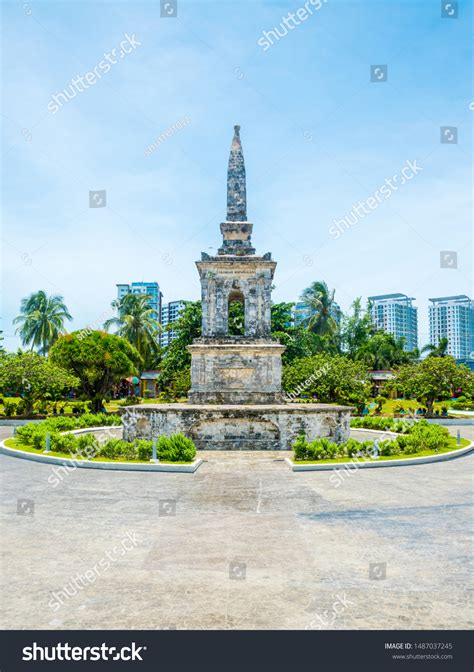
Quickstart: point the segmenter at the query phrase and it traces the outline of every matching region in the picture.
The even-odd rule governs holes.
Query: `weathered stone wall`
[[[197,262],[201,283],[202,317],[202,335],[207,338],[228,336],[228,306],[233,297],[238,297],[244,305],[245,320],[244,325],[244,335],[249,338],[269,338],[271,328],[271,289],[276,262],[260,257],[249,257],[242,259],[235,257],[207,257],[207,259]]]
[[[235,403],[239,404],[276,403],[283,401],[281,386],[281,355],[285,347],[273,341],[264,341],[246,340],[237,337],[226,339],[198,339],[188,348],[192,355],[191,376],[192,386],[189,395],[189,403]]]
[[[129,441],[138,438],[150,438],[181,432],[194,440],[198,449],[217,450],[289,450],[298,435],[304,434],[309,441],[322,436],[327,437],[337,442],[347,439],[349,435],[350,408],[319,404],[294,404],[259,406],[223,406],[172,404],[165,405],[144,405],[127,408],[124,412],[124,438]]]

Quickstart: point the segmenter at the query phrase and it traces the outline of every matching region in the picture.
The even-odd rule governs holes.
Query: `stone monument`
[[[196,263],[201,283],[202,317],[202,335],[189,346],[191,357],[191,387],[188,404],[152,404],[128,407],[124,414],[124,439],[129,440],[182,432],[194,440],[198,448],[231,450],[246,449],[289,449],[298,435],[304,433],[309,440],[323,435],[338,442],[348,438],[350,407],[321,404],[285,403],[281,385],[281,356],[286,348],[271,338],[271,290],[276,264],[269,253],[257,257],[251,242],[253,224],[247,220],[246,176],[239,126],[235,126],[227,172],[227,219],[219,226],[224,240],[215,257],[202,252],[201,260]],[[229,336],[229,307],[233,301],[243,304],[244,323],[242,336]]]

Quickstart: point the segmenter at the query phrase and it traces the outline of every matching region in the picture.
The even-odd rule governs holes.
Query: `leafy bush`
[[[108,426],[121,423],[121,418],[115,415],[102,413],[103,414],[86,414],[76,417],[68,417],[60,416],[53,418],[49,418],[39,423],[29,423],[16,429],[16,436],[23,445],[31,445],[37,448],[42,448],[46,434],[51,433],[70,431],[76,429],[95,427]]]
[[[123,407],[131,406],[140,404],[142,400],[141,397],[135,396],[136,395],[131,395],[118,402],[118,406]]]
[[[381,395],[380,395],[375,398],[376,405],[377,403],[376,409],[376,413],[380,414],[382,410],[383,404],[387,402],[387,398]]]
[[[168,456],[163,458],[172,461],[189,461],[193,460],[196,454],[196,448],[192,440],[179,433],[168,437]]]
[[[109,459],[119,459],[147,461],[152,458],[152,441],[142,439],[129,442],[116,438],[100,441],[92,434],[75,435],[70,433],[64,433],[83,426],[90,427],[101,426],[102,414],[89,414],[76,418],[66,417],[50,418],[40,423],[30,423],[18,428],[16,432],[16,437],[21,444],[30,446],[38,450],[45,450],[47,434],[50,434],[50,451],[65,453],[87,457],[101,457]],[[196,448],[192,440],[181,434],[160,437],[157,443],[157,457],[163,461],[176,462],[185,462],[192,461],[196,454]],[[116,421],[118,416],[112,416]],[[106,424],[113,424],[109,420]]]
[[[310,459],[308,456],[308,444],[305,438],[304,434],[300,434],[297,438],[292,447],[294,454],[295,458],[298,460]]]
[[[152,441],[148,440],[140,439],[135,441],[135,446],[137,457],[137,459],[142,460],[150,460],[152,457]]]
[[[15,402],[9,401],[4,401],[3,408],[3,412],[6,417],[10,417],[15,414],[16,414],[16,409],[17,405]]]
[[[380,441],[378,443],[379,455],[384,456],[389,456],[398,454],[401,452],[400,447],[398,443],[398,437],[397,439]]]
[[[70,434],[62,434],[58,432],[50,433],[50,448],[52,451],[64,453],[74,454],[78,452],[79,445],[78,440],[74,435]],[[43,444],[45,445],[46,436]]]
[[[403,451],[408,454],[426,451],[438,451],[444,449],[449,448],[450,444],[450,435],[448,429],[443,426],[429,423],[424,419],[413,425],[410,432],[405,439]],[[399,436],[398,441],[401,441]]]
[[[414,454],[424,451],[437,451],[449,448],[451,443],[451,438],[447,428],[436,424],[430,424],[425,419],[413,424],[405,421],[391,421],[390,427],[381,427],[380,429],[390,429],[399,433],[397,437],[392,439],[377,441],[380,456],[391,456],[401,454]],[[339,445],[326,438],[321,438],[308,443],[303,435],[299,435],[293,445],[294,456],[296,460],[307,460],[334,459],[340,457],[372,457],[374,453],[374,441],[361,441],[351,438]],[[357,422],[369,420],[372,429],[372,421],[383,420],[380,418],[356,418]]]
[[[368,416],[362,417],[355,417],[351,419],[351,427],[357,428],[361,428],[378,430],[383,431],[388,430],[392,427],[393,421],[391,418]]]

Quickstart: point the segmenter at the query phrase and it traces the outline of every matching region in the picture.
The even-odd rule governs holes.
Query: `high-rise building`
[[[393,335],[397,339],[403,337],[405,340],[404,350],[411,351],[418,346],[418,332],[417,309],[412,303],[415,299],[400,293],[374,296],[368,297],[370,302],[370,308],[372,320],[374,325],[378,330],[382,330]]]
[[[150,296],[149,305],[154,310],[153,318],[160,321],[161,317],[162,299],[162,295],[158,282],[133,282],[130,284],[117,284],[117,296],[119,300],[128,294],[145,294]]]
[[[180,300],[163,304],[161,311],[161,323],[163,330],[160,335],[160,343],[162,347],[167,347],[176,336],[176,332],[173,330],[166,330],[165,328],[170,324],[176,321],[181,313],[185,306],[185,302]]]
[[[429,314],[430,334],[430,343],[437,346],[441,338],[448,338],[448,343],[447,353],[459,360],[467,360],[472,359],[474,351],[474,303],[466,294],[446,297],[430,298]]]
[[[307,303],[300,301],[295,303],[293,310],[293,318],[295,326],[306,325],[309,319],[315,312]],[[331,315],[339,325],[341,323],[342,312],[340,307],[335,301],[332,306]]]

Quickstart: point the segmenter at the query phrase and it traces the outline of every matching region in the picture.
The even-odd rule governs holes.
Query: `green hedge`
[[[18,428],[15,435],[19,443],[40,450],[46,450],[46,438],[49,433],[51,451],[69,454],[73,456],[94,457],[109,459],[118,459],[146,461],[152,459],[152,440],[136,440],[132,442],[127,442],[121,439],[112,438],[102,441],[92,434],[77,435],[64,433],[73,429],[111,425],[110,419],[114,419],[116,423],[120,418],[106,414],[97,414],[76,418],[52,418],[39,423],[31,423]],[[171,436],[161,436],[157,443],[157,456],[160,460],[172,462],[190,462],[195,458],[196,448],[193,442],[182,434],[176,434]]]
[[[407,434],[414,423],[409,422],[405,420],[399,420],[386,417],[370,416],[363,417],[357,417],[351,418],[350,425],[353,428],[360,428],[384,431],[390,431]],[[424,420],[420,420],[419,422],[424,422]]]
[[[430,424],[425,419],[415,423],[405,423],[408,427],[399,428],[403,433],[393,439],[378,441],[379,456],[387,456],[405,454],[414,454],[425,451],[438,451],[450,448],[451,438],[447,428],[436,424]],[[337,444],[326,438],[321,438],[311,442],[307,442],[304,435],[300,435],[292,446],[296,460],[307,461],[313,461],[323,459],[334,459],[348,457],[373,457],[374,441],[361,441],[351,438],[344,442]],[[367,420],[370,418],[357,418],[357,420]],[[385,430],[390,428],[386,426],[379,428]],[[371,418],[371,420],[381,420],[378,418]]]

